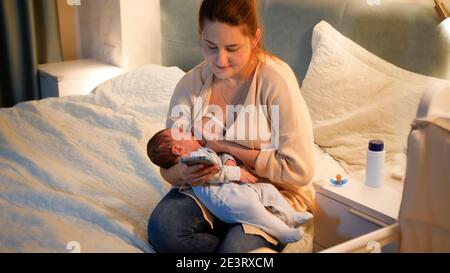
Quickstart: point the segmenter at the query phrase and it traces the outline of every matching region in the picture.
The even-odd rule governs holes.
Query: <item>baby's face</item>
[[[183,156],[188,155],[188,154],[197,150],[202,147],[200,144],[194,137],[191,133],[184,132],[177,136],[182,136],[180,140],[176,140],[176,139],[172,137],[174,139],[173,142],[173,146],[176,146],[180,151],[180,155]]]

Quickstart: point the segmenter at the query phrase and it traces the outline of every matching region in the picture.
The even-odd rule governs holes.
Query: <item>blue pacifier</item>
[[[340,187],[346,184],[347,183],[347,179],[342,179],[342,176],[338,174],[337,176],[336,174],[336,179],[331,179],[329,180],[331,184],[333,184],[335,186]]]

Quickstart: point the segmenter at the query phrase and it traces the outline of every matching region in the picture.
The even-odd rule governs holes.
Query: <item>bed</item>
[[[90,95],[48,99],[20,104],[11,109],[0,109],[0,167],[1,173],[0,214],[0,250],[8,252],[67,252],[66,247],[78,242],[83,252],[151,252],[152,248],[147,242],[146,226],[150,211],[168,190],[168,184],[162,182],[157,170],[146,157],[146,144],[150,136],[164,126],[164,121],[171,93],[184,72],[177,68],[163,68],[159,66],[148,66],[112,80],[100,86]]]
[[[21,103],[12,108],[0,110],[0,252],[154,252],[147,240],[147,220],[153,208],[169,189],[169,185],[162,180],[156,167],[147,159],[145,147],[149,137],[163,128],[171,95],[177,83],[186,72],[201,60],[197,44],[196,16],[200,1],[161,0],[162,48],[162,65],[150,65],[134,70],[101,84],[89,95],[57,98]],[[394,162],[403,151],[410,123],[415,114],[421,95],[428,90],[447,88],[450,77],[449,62],[450,50],[440,32],[427,30],[437,28],[438,23],[431,5],[416,0],[403,7],[400,1],[383,1],[383,6],[369,6],[366,1],[329,0],[325,1],[266,0],[259,3],[266,33],[265,42],[267,48],[285,60],[293,67],[312,115],[316,139],[316,173],[314,180],[329,178],[338,173],[349,173],[363,168],[361,147],[366,145],[366,139],[377,132],[362,129],[377,128],[381,119],[369,120],[366,118],[378,114],[383,119],[396,117],[393,125],[382,132],[393,145],[389,153],[389,162]],[[330,111],[329,104],[345,103],[362,89],[364,101],[353,101],[344,107],[349,111]],[[384,85],[366,85],[368,75]],[[373,102],[387,103],[389,110],[380,111],[381,106]],[[397,115],[402,109],[409,109],[405,115]],[[379,90],[384,90],[383,96],[377,97]]]

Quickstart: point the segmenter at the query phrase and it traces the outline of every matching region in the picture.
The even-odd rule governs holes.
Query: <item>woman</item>
[[[222,133],[226,140],[207,138],[204,142],[205,146],[219,153],[226,152],[238,159],[260,180],[274,184],[293,207],[299,211],[312,211],[312,194],[310,182],[314,171],[313,139],[311,120],[305,103],[301,95],[295,75],[287,64],[264,51],[261,46],[261,29],[257,17],[257,8],[254,0],[203,0],[199,16],[199,29],[204,62],[187,73],[177,86],[171,101],[166,128],[177,128],[181,123],[185,129],[199,121],[212,109],[219,124],[226,124]],[[161,176],[175,187],[160,201],[150,217],[148,228],[149,241],[157,252],[246,252],[262,247],[268,247],[279,251],[284,247],[268,235],[252,226],[239,224],[229,225],[222,222],[209,213],[195,197],[186,185],[196,185],[207,182],[218,170],[214,167],[199,165],[189,167],[179,163],[168,169],[161,169]],[[247,112],[231,112],[227,107],[242,105]],[[209,123],[199,123],[203,130],[210,130]],[[269,132],[269,138],[263,132]]]

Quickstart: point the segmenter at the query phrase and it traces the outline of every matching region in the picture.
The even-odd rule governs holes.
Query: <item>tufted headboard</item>
[[[264,44],[265,48],[289,63],[300,80],[304,78],[312,55],[311,45],[312,31],[313,27],[324,19],[340,32],[376,55],[400,67],[417,73],[446,79],[450,79],[450,42],[439,27],[439,18],[433,8],[433,1],[427,0],[296,0],[258,0],[260,13],[264,28]],[[202,60],[197,29],[198,12],[201,0],[162,0],[161,5],[162,53],[162,64],[169,66],[174,65],[188,71]],[[381,5],[368,5],[379,1]]]

